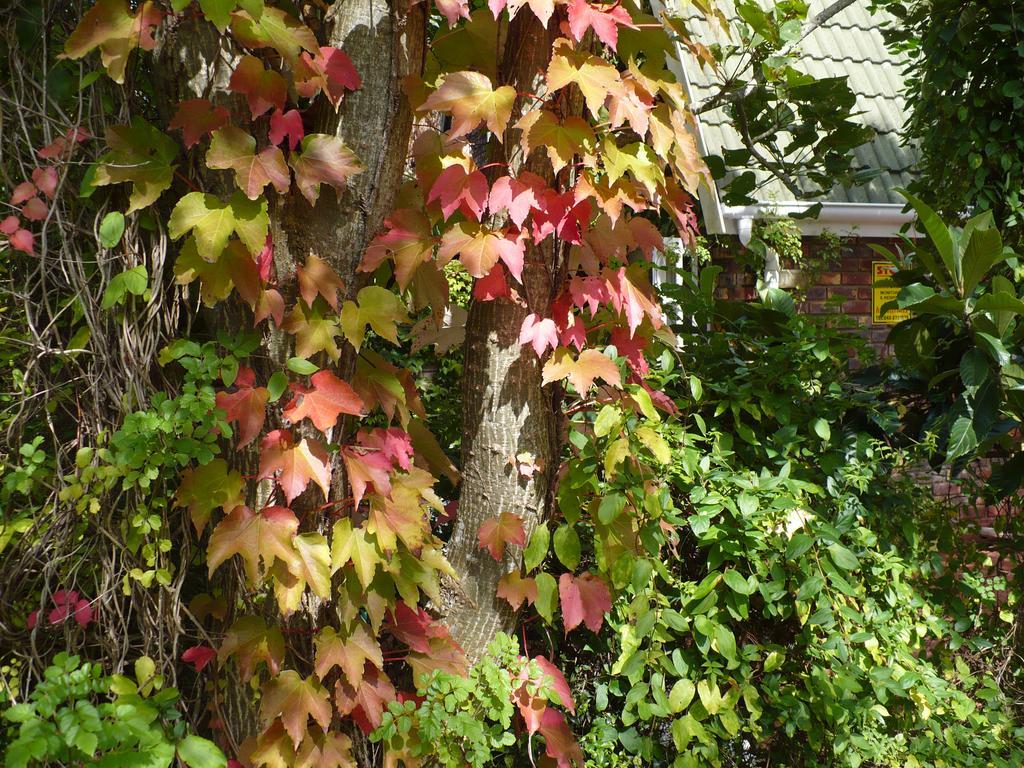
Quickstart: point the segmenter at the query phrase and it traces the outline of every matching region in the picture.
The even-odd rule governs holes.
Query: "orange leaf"
[[[573,83],[579,87],[584,96],[588,109],[596,117],[609,94],[621,88],[620,76],[616,68],[603,59],[590,53],[585,49],[575,49],[569,40],[562,38],[555,42],[553,48],[554,52],[547,73],[547,83],[549,91],[556,91]]]
[[[326,432],[334,426],[341,414],[360,416],[364,407],[362,400],[349,384],[339,379],[331,371],[321,370],[311,377],[312,389],[295,384],[291,385],[295,396],[283,412],[284,417],[294,424],[306,417],[322,432]]]
[[[246,55],[242,58],[230,78],[229,87],[231,91],[246,95],[252,118],[255,119],[272,108],[283,109],[287,96],[287,85],[283,77],[277,72],[265,70],[261,61],[255,57]]]
[[[310,254],[307,258],[304,266],[298,267],[296,271],[300,294],[307,305],[312,306],[318,294],[337,312],[338,306],[338,292],[345,293],[345,285],[332,267],[314,254]]]
[[[214,131],[205,162],[210,169],[234,170],[236,184],[248,198],[254,200],[260,196],[269,182],[280,195],[286,193],[290,187],[291,177],[282,152],[277,146],[270,145],[256,153],[256,140],[246,132],[234,126],[227,126]]]
[[[259,480],[275,477],[288,503],[304,491],[311,480],[319,486],[324,494],[325,498],[329,496],[331,472],[327,455],[320,442],[303,439],[296,445],[290,430],[276,430],[269,433],[261,442]]]
[[[383,657],[380,644],[369,632],[364,624],[359,623],[347,636],[343,636],[330,627],[321,630],[316,637],[316,651],[315,672],[322,680],[336,666],[340,668],[351,687],[359,687],[362,683],[365,664],[370,661],[378,670],[383,670]]]
[[[375,237],[368,247],[358,270],[366,273],[373,271],[389,256],[393,259],[395,278],[401,290],[405,290],[419,266],[431,259],[437,240],[432,234],[430,222],[421,211],[408,208],[395,210],[385,222],[387,231]]]
[[[364,667],[363,680],[360,686],[354,687],[342,678],[338,680],[335,687],[335,703],[340,714],[345,715],[350,714],[364,732],[367,733],[380,726],[383,712],[388,703],[396,699],[397,694],[389,678],[368,661]]]
[[[525,602],[532,605],[537,599],[537,588],[535,580],[531,577],[523,578],[516,570],[502,576],[497,585],[497,596],[504,599],[516,610]]]
[[[176,113],[169,124],[169,129],[182,129],[184,146],[190,148],[199,142],[202,137],[226,125],[230,119],[230,115],[227,109],[223,107],[215,107],[206,99],[191,99],[179,103]]]
[[[453,123],[449,135],[452,140],[469,134],[483,121],[489,130],[501,141],[511,113],[517,91],[507,84],[493,90],[489,77],[476,72],[463,71],[446,74],[440,87],[429,96],[418,111],[434,110],[452,113]]]
[[[621,378],[619,369],[615,362],[595,349],[586,349],[574,361],[568,349],[559,348],[552,355],[543,368],[543,385],[566,378],[567,377],[580,396],[584,396],[596,378],[600,378],[616,389],[621,387]]]
[[[218,523],[211,534],[207,552],[208,568],[211,575],[219,565],[235,554],[240,556],[250,583],[259,584],[261,574],[260,563],[262,558],[263,570],[269,570],[276,557],[290,567],[296,567],[296,554],[291,541],[298,529],[298,520],[292,511],[284,507],[276,506],[266,507],[258,513],[253,513],[247,506],[239,506]]]
[[[239,423],[239,440],[235,446],[239,449],[247,445],[258,436],[263,427],[266,415],[266,405],[269,398],[269,391],[264,387],[254,387],[254,375],[251,369],[244,367],[238,371],[235,392],[219,391],[216,396],[216,406],[227,413],[227,421]]]
[[[257,663],[264,662],[271,675],[277,675],[283,662],[285,651],[283,635],[276,626],[267,626],[262,618],[255,616],[245,616],[235,621],[225,635],[218,651],[218,658],[223,663],[230,655],[235,657],[242,680],[247,680],[251,678]]]
[[[279,717],[294,746],[298,747],[307,736],[309,718],[312,717],[325,732],[331,725],[332,711],[328,693],[313,676],[303,680],[295,670],[286,670],[266,684],[263,689],[260,711],[260,717],[265,727]]]
[[[498,516],[487,519],[481,525],[478,531],[478,538],[481,547],[486,548],[496,561],[501,561],[507,544],[514,544],[521,547],[525,545],[525,531],[522,520],[517,514],[509,512],[503,512]]]
[[[295,172],[296,182],[301,193],[309,201],[310,205],[315,205],[320,193],[320,185],[325,182],[339,190],[344,188],[348,178],[363,172],[364,168],[356,157],[338,136],[323,134],[312,134],[304,137],[301,144],[301,154],[292,154],[289,158],[289,163]]]
[[[500,259],[518,281],[521,276],[525,254],[525,249],[521,238],[509,239],[502,230],[491,230],[473,222],[459,222],[445,232],[437,256],[439,262],[446,263],[458,254],[461,263],[473,277],[482,278],[488,275]]]

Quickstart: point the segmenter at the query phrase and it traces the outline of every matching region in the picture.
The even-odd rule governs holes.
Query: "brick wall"
[[[844,242],[838,259],[820,272],[814,284],[800,286],[798,292],[803,299],[799,306],[800,311],[815,314],[835,313],[840,312],[851,319],[880,351],[884,351],[884,343],[891,325],[872,323],[872,262],[884,259],[870,248],[870,243],[879,243],[891,249],[895,249],[894,240],[880,239],[852,238]],[[749,300],[755,298],[755,286],[758,275],[739,261],[728,248],[716,248],[712,253],[713,262],[724,268],[718,282],[718,298],[737,300]],[[823,243],[820,238],[803,238],[804,253],[809,257],[822,249]],[[785,281],[787,277],[795,280],[796,274],[783,274],[783,287],[791,287]],[[736,240],[732,247],[740,248]]]

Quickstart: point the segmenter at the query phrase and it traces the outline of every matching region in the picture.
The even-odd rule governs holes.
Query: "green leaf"
[[[123,303],[128,295],[143,296],[148,288],[149,277],[145,265],[140,265],[120,273],[112,278],[104,292],[101,303],[101,308],[106,310]]]
[[[524,551],[524,565],[528,573],[533,570],[541,564],[547,555],[551,538],[550,531],[546,523],[541,522],[533,532],[527,546]]]
[[[177,755],[189,768],[225,768],[227,764],[227,759],[218,747],[212,742],[204,738],[194,735],[189,735],[177,744]]]
[[[858,568],[860,564],[856,555],[851,551],[845,547],[837,543],[832,543],[828,548],[831,557],[836,566],[843,570],[852,571]]]
[[[553,622],[553,618],[558,602],[558,591],[557,582],[551,574],[547,573],[540,573],[535,578],[535,582],[537,589],[537,598],[535,603],[535,607],[539,613],[549,624]]]
[[[596,437],[603,437],[611,433],[612,429],[617,426],[621,417],[621,410],[615,405],[611,404],[607,404],[600,411],[594,423],[594,433]]]
[[[673,686],[669,695],[669,703],[672,713],[678,713],[683,711],[690,703],[693,700],[696,690],[694,683],[688,679],[683,678],[677,681]]]
[[[284,372],[278,371],[271,375],[267,385],[269,396],[269,402],[276,402],[286,390],[288,385],[288,377]],[[303,362],[309,362],[296,357]]]
[[[904,190],[896,190],[909,201],[917,213],[919,222],[924,228],[928,236],[957,286],[962,286],[960,264],[953,239],[947,227],[936,213],[924,202]]]
[[[302,375],[311,375],[319,370],[319,367],[304,358],[296,357],[290,357],[286,364],[287,368],[293,372]]]
[[[946,461],[951,462],[969,453],[978,445],[978,438],[975,432],[972,418],[968,416],[960,416],[954,422],[951,428],[947,448]]]
[[[723,579],[727,585],[735,592],[742,595],[750,595],[756,590],[756,586],[751,586],[747,579],[746,579],[734,569],[728,569],[723,574]]]
[[[828,422],[824,419],[819,417],[814,419],[811,425],[813,430],[822,440],[827,441],[831,439],[831,431]]]
[[[113,211],[106,214],[101,222],[99,229],[99,241],[102,247],[108,249],[116,247],[120,242],[125,230],[125,219],[123,214],[117,211]]]
[[[703,386],[701,380],[694,375],[690,375],[689,380],[689,387],[694,401],[699,403],[703,397]]]
[[[610,525],[622,512],[625,508],[626,503],[626,499],[624,495],[618,492],[613,492],[604,496],[601,500],[598,510],[598,518],[601,523],[605,525]]]
[[[714,631],[714,638],[719,653],[730,661],[734,662],[737,661],[736,652],[736,641],[733,633],[725,624],[716,624]]]
[[[824,579],[818,575],[813,575],[802,583],[795,596],[797,601],[805,601],[817,595],[824,586]]]
[[[975,348],[967,351],[961,359],[959,369],[961,380],[966,387],[978,387],[986,380],[989,374],[989,365],[985,354],[980,350]]]
[[[560,562],[570,571],[575,571],[579,564],[581,552],[581,543],[574,526],[566,524],[562,524],[556,529],[553,540],[555,553]]]
[[[995,264],[1003,260],[1003,244],[999,231],[993,227],[975,227],[970,232],[970,239],[964,252],[962,267],[963,292],[965,296],[969,296],[978,284]]]

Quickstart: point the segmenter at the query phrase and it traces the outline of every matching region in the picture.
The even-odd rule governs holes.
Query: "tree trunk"
[[[446,597],[445,614],[455,640],[461,644],[471,662],[477,660],[497,633],[514,630],[514,614],[507,603],[496,596],[498,580],[505,574],[521,567],[522,552],[508,547],[502,561],[497,563],[478,543],[477,533],[483,521],[508,511],[521,517],[528,536],[547,516],[558,459],[554,402],[541,385],[542,363],[532,349],[517,341],[524,318],[532,312],[547,316],[557,281],[556,247],[549,241],[540,246],[527,245],[523,281],[527,306],[503,299],[472,304],[466,330],[463,399],[462,486],[456,523],[445,553],[461,579],[459,588]],[[499,81],[512,85],[519,93],[540,93],[558,27],[555,19],[544,30],[534,15],[520,12],[509,28]],[[541,151],[524,158],[519,147],[519,130],[509,129],[496,159],[507,163],[511,175],[525,168],[552,182],[552,169]],[[541,469],[528,477],[519,472],[514,456],[530,453]],[[509,123],[513,125],[531,104],[524,98]]]
[[[326,12],[320,32],[321,43],[345,50],[362,78],[362,88],[346,95],[337,112],[321,100],[314,109],[308,132],[338,135],[362,162],[365,172],[353,177],[343,192],[325,186],[315,206],[311,206],[295,188],[285,196],[271,196],[270,211],[277,285],[288,307],[297,299],[295,269],[314,254],[332,267],[346,285],[348,297],[354,296],[363,281],[356,269],[369,242],[391,211],[406,162],[413,116],[400,87],[406,75],[421,73],[425,48],[426,11],[423,3],[407,0],[361,0],[357,2],[337,2]],[[170,96],[172,111],[180,100],[202,97],[231,108],[237,124],[244,127],[250,118],[243,102],[227,90],[228,81],[240,55],[207,22],[185,17],[169,31],[158,52],[157,86]],[[257,730],[256,711],[249,687],[238,683],[229,685],[222,715],[234,743]],[[264,381],[273,370],[281,370],[294,348],[292,336],[271,326],[264,342],[271,359],[259,372]],[[210,326],[231,332],[249,329],[252,317],[236,298],[210,313]],[[230,176],[211,174],[200,164],[190,171],[207,189],[223,194],[231,193]],[[313,603],[290,618],[289,623],[321,624],[320,606]],[[356,358],[349,347],[333,370],[342,379],[351,378]],[[258,461],[255,450],[233,457],[245,474],[254,474]],[[333,496],[344,491],[343,469],[339,458],[333,468]],[[291,504],[298,514],[313,505],[306,493]],[[261,118],[249,133],[266,134],[266,118]]]

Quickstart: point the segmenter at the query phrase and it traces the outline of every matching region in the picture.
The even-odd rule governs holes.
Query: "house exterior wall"
[[[874,347],[881,352],[885,352],[885,341],[892,324],[872,323],[872,288],[873,276],[872,263],[885,259],[870,248],[871,243],[880,244],[895,252],[897,241],[893,239],[865,238],[849,238],[842,241],[837,258],[821,268],[812,284],[800,285],[797,292],[803,299],[798,305],[801,312],[813,314],[842,313],[849,317],[862,331]],[[749,300],[756,296],[755,288],[758,275],[735,256],[735,249],[740,247],[737,240],[732,242],[729,248],[717,247],[712,250],[712,262],[724,268],[718,280],[717,296],[722,299]],[[805,259],[812,262],[826,244],[821,238],[805,237],[802,242]]]

